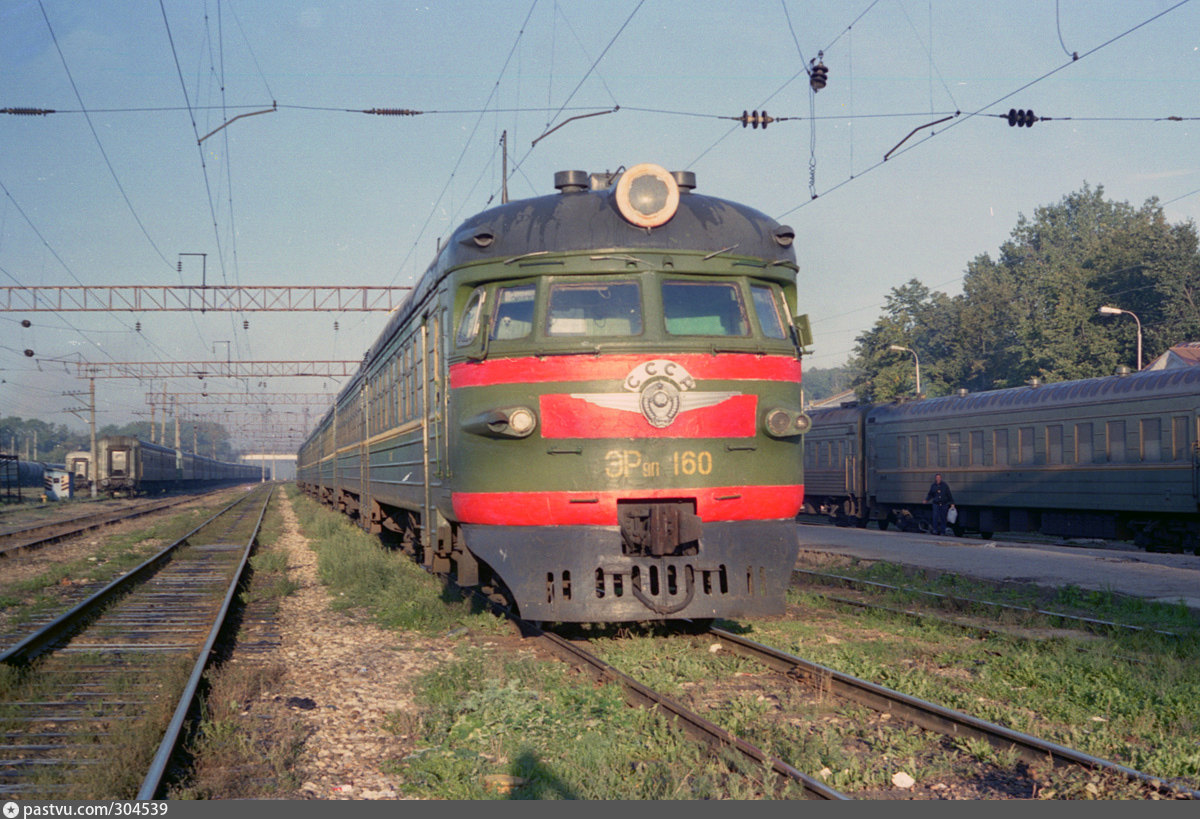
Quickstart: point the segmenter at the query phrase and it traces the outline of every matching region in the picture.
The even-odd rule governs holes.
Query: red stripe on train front
[[[505,492],[485,493],[457,492],[452,494],[452,505],[459,523],[468,524],[519,526],[575,525],[614,526],[618,524],[617,500],[647,500],[695,498],[699,517],[706,521],[772,520],[794,518],[801,508],[804,492],[803,484],[779,486],[747,486],[692,489],[667,489],[615,492]]]
[[[495,359],[457,363],[450,367],[450,387],[457,388],[503,384],[614,380],[623,381],[636,366],[662,356],[658,352],[632,355],[576,355]],[[684,367],[695,379],[718,380],[762,380],[799,382],[801,375],[801,362],[793,357],[722,353],[670,355],[669,359]]]
[[[669,426],[660,429],[651,425],[641,413],[599,406],[585,399],[562,394],[546,394],[538,397],[541,421],[540,435],[547,439],[572,438],[744,438],[756,436],[757,395],[740,395],[731,397],[714,406],[693,409],[679,413]]]

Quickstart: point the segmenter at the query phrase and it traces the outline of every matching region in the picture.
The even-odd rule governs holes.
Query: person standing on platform
[[[936,474],[924,501],[932,505],[932,532],[936,535],[944,535],[946,531],[947,517],[948,511],[954,502],[950,487],[943,482],[942,474]]]

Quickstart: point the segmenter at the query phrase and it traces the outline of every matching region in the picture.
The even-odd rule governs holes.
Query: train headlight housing
[[[767,411],[764,421],[766,432],[773,437],[782,438],[805,434],[811,426],[811,419],[803,412],[781,408],[776,408]]]
[[[508,417],[508,425],[512,432],[522,436],[530,434],[536,426],[536,418],[532,410],[524,407],[519,407],[511,411]]]
[[[635,226],[650,228],[665,224],[674,216],[679,204],[679,188],[673,176],[662,167],[651,163],[644,163],[633,166],[622,175],[616,186],[616,202],[622,217]]]
[[[523,438],[528,436],[537,428],[537,414],[530,408],[521,406],[493,409],[480,413],[465,421],[462,425],[464,430],[475,434],[500,438]]]

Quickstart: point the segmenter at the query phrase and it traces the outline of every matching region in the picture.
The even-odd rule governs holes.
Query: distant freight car
[[[1049,535],[1106,538],[1134,538],[1138,544],[1157,550],[1196,550],[1200,539],[1200,460],[1197,456],[1197,428],[1200,421],[1200,367],[1131,374],[871,406],[853,406],[812,410],[813,425],[805,440],[807,490],[803,514],[828,514],[843,523],[861,526],[874,519],[880,526],[927,527],[930,510],[923,501],[934,474],[940,472],[953,491],[958,513],[955,532],[1039,531]]]
[[[453,233],[298,454],[298,483],[307,493],[352,516],[369,531],[392,533],[402,547],[436,571],[455,571],[459,584],[483,587],[537,621],[600,622],[753,616],[780,613],[798,546],[794,524],[804,494],[799,442],[808,422],[801,410],[801,351],[808,336],[806,319],[794,316],[797,299],[794,231],[748,206],[695,192],[695,175],[645,164],[617,173],[560,172],[554,177],[559,193],[501,205],[470,218]]]
[[[261,467],[246,464],[219,462],[213,459],[140,440],[131,436],[107,436],[97,440],[97,461],[96,478],[98,491],[108,494],[132,494],[156,492],[164,490],[256,481],[261,479]]]

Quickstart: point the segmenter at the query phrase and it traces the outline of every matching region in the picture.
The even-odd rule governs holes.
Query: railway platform
[[[1054,588],[1070,584],[1086,589],[1105,590],[1164,603],[1181,603],[1200,612],[1200,555],[1148,553],[1125,544],[1102,542],[1066,546],[996,538],[992,540],[868,529],[843,528],[827,525],[797,524],[801,551],[839,554],[863,559],[884,560],[909,566],[951,572],[984,580],[1027,583]]]

